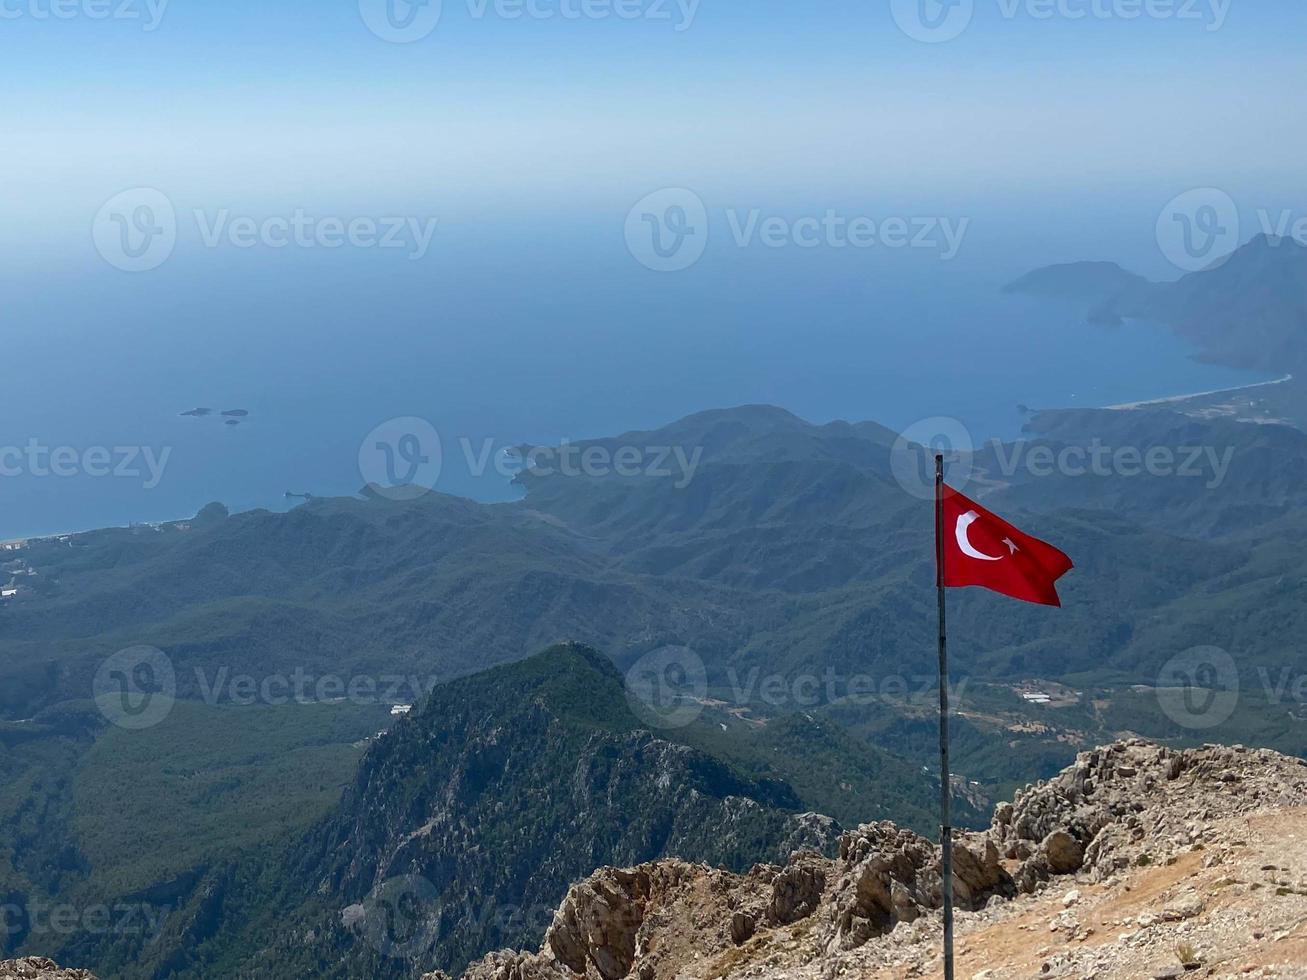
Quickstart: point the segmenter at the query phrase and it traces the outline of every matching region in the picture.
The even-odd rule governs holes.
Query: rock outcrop
[[[42,957],[28,957],[20,959],[0,961],[0,980],[98,980],[93,974],[85,970],[63,969],[52,961]]]
[[[1130,740],[1080,754],[1074,764],[1050,781],[1039,783],[1019,794],[1013,804],[998,807],[990,833],[1005,857],[1024,861],[1014,876],[1023,891],[1029,892],[1051,877],[1085,870],[1092,881],[1100,881],[1127,867],[1175,854],[1201,842],[1203,824],[1217,818],[1302,805],[1307,781],[1307,764],[1266,750],[1214,746],[1182,752],[1140,741]]]
[[[886,822],[864,826],[842,838],[840,857],[835,864],[836,878],[830,901],[831,943],[838,948],[855,948],[875,937],[891,932],[899,923],[913,923],[926,911],[943,907],[943,880],[938,849],[934,843]],[[993,895],[1014,895],[1012,880],[1000,865],[997,848],[985,835],[960,835],[954,842],[954,894],[959,909],[981,908]]]
[[[799,849],[784,866],[758,865],[743,875],[680,861],[658,861],[627,870],[604,868],[569,890],[538,953],[495,953],[469,968],[467,980],[650,980],[767,975],[782,970],[794,977],[829,977],[851,969],[871,975],[880,967],[899,977],[893,966],[927,954],[938,935],[942,890],[939,846],[911,832],[881,821],[844,834],[835,859]],[[1218,845],[1245,846],[1227,827],[1255,816],[1307,808],[1307,763],[1265,750],[1212,746],[1180,751],[1133,739],[1082,753],[1069,769],[998,806],[989,831],[955,836],[954,890],[961,932],[1016,914],[1061,881],[1072,882],[1048,931],[1082,943],[1094,934],[1074,921],[1085,889],[1107,887],[1144,868],[1166,869]],[[1208,902],[1196,892],[1176,891],[1147,921],[1189,929],[1203,914]],[[1276,897],[1298,896],[1297,884],[1277,886]],[[1059,976],[1060,965],[1077,962],[1073,956],[1039,971]]]

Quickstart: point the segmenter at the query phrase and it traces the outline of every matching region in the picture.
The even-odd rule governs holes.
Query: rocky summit
[[[1132,739],[1080,754],[1071,767],[998,806],[989,830],[955,837],[958,976],[983,980],[1028,977],[1307,977],[1307,762],[1264,750],[1214,746],[1182,751]],[[933,842],[888,823],[872,823],[843,835],[836,858],[800,849],[783,866],[759,865],[741,874],[671,859],[627,869],[604,868],[569,889],[538,952],[496,952],[469,967],[464,980],[680,980],[745,977],[828,978],[902,978],[939,975],[942,901],[939,849]]]

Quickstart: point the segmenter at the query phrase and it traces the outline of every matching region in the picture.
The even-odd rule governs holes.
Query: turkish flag
[[[980,586],[1013,598],[1035,603],[1061,606],[1055,587],[1055,581],[1073,567],[1071,559],[1060,550],[1019,530],[947,485],[942,485],[939,503],[941,519],[937,524],[937,561],[941,564],[939,582],[946,587]]]

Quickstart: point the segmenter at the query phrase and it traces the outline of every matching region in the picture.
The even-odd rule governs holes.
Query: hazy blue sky
[[[1015,405],[1106,404],[1250,379],[1189,363],[1184,346],[1157,333],[1087,334],[1072,314],[1017,310],[997,295],[1002,283],[1047,262],[1106,257],[1160,278],[1180,275],[1168,202],[1195,188],[1219,188],[1184,206],[1182,220],[1234,229],[1220,202],[1242,211],[1239,240],[1258,230],[1256,210],[1304,218],[1307,5],[1295,0],[927,0],[786,3],[746,0],[444,0],[439,9],[361,0],[0,0],[0,339],[8,373],[0,445],[172,447],[167,480],[146,493],[129,480],[22,478],[0,480],[0,535],[191,513],[207,500],[270,504],[287,489],[350,493],[359,486],[358,445],[375,425],[403,415],[430,419],[451,446],[461,437],[544,442],[654,426],[699,409],[765,400],[821,421],[842,416],[904,426],[929,415],[957,415],[983,433],[1015,431]],[[203,247],[211,221],[283,219],[301,210],[320,219],[389,218],[438,222],[422,250],[237,247],[230,235]],[[948,223],[958,249],[732,246],[732,220],[816,221],[825,216]],[[629,245],[646,194],[688,187],[703,201],[710,238],[703,259],[672,275],[657,271]],[[137,219],[141,187],[163,195],[176,215],[176,246],[150,271],[126,272],[103,251]],[[176,413],[196,405],[251,408],[248,425],[199,427]],[[494,497],[507,489],[452,477],[441,488]]]
[[[1307,81],[1307,5],[1292,0],[1014,0],[977,0],[968,30],[947,43],[920,43],[899,30],[889,0],[783,3],[766,0],[699,0],[690,19],[674,0],[628,0],[637,20],[567,18],[584,0],[535,0],[546,18],[505,19],[479,0],[448,0],[431,35],[411,44],[384,43],[366,28],[357,0],[170,0],[152,30],[151,0],[0,0],[0,73],[7,95],[0,106],[9,216],[60,221],[128,186],[156,185],[182,198],[218,197],[234,205],[481,203],[534,211],[628,199],[633,191],[683,183],[699,190],[790,197],[924,197],[1126,193],[1213,184],[1257,197],[1298,190],[1307,131],[1294,103]],[[93,20],[85,10],[101,2],[140,18]],[[37,16],[61,1],[78,14],[68,21]],[[1130,19],[1125,14],[1150,7],[1173,15]]]

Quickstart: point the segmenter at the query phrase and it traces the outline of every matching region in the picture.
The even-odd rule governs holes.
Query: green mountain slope
[[[799,814],[804,808],[797,792],[775,778],[751,777],[699,750],[654,738],[629,709],[622,679],[607,658],[586,647],[566,644],[519,663],[438,688],[424,705],[373,744],[336,810],[291,847],[267,850],[208,875],[172,917],[158,942],[131,950],[140,963],[122,976],[411,976],[416,969],[456,968],[491,949],[539,941],[552,910],[570,883],[603,864],[629,865],[669,854],[743,870],[759,860],[779,860],[799,846],[832,847],[839,825]],[[397,902],[406,918],[402,929],[391,920]]]

